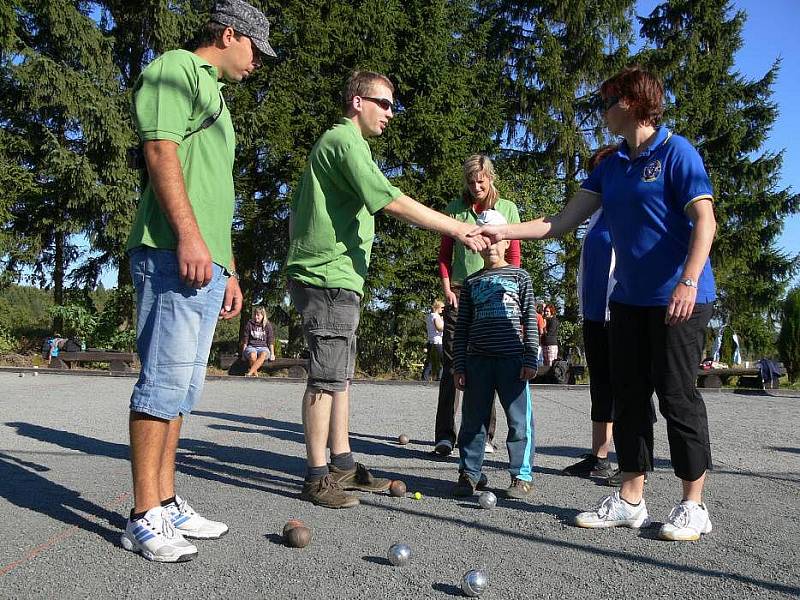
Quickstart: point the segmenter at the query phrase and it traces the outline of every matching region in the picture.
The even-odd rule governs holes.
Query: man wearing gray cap
[[[262,56],[276,56],[268,41],[269,23],[261,12],[242,0],[219,0],[194,51],[170,50],[148,65],[134,87],[133,114],[148,175],[127,245],[132,278],[137,294],[137,348],[142,367],[130,401],[130,449],[135,503],[121,541],[124,548],[158,562],[180,562],[195,558],[198,549],[184,538],[214,539],[228,532],[226,524],[205,519],[175,492],[175,461],[183,415],[188,414],[201,394],[216,320],[237,317],[243,304],[231,248],[231,228],[234,209],[233,169],[235,141],[231,118],[222,96],[220,79],[236,83],[246,78],[260,65]]]

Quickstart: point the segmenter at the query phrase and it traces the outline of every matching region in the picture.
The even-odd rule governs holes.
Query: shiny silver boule
[[[485,509],[492,509],[496,506],[497,502],[497,497],[493,492],[489,491],[483,491],[479,496],[478,501],[481,507]]]
[[[406,565],[410,562],[411,556],[411,548],[407,544],[399,543],[394,543],[389,547],[387,556],[390,563],[394,566],[399,566],[401,567]]]
[[[488,579],[487,575],[484,571],[477,569],[466,572],[462,579],[461,588],[464,594],[470,597],[478,597],[485,591],[488,585]]]

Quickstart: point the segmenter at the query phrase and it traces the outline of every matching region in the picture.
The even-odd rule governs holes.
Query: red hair
[[[638,66],[633,66],[624,69],[603,83],[600,89],[601,96],[605,99],[615,96],[626,100],[634,117],[637,121],[648,125],[657,126],[662,118],[664,109],[663,103],[664,91],[663,85],[658,77]]]
[[[617,145],[604,145],[596,150],[587,161],[586,166],[586,170],[590,173],[607,157],[617,151]]]

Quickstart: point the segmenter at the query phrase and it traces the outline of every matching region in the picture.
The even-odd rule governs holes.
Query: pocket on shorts
[[[333,382],[344,382],[348,377],[349,355],[351,343],[350,337],[326,334],[316,334],[309,339],[310,351],[309,377],[311,380]]]
[[[356,292],[342,288],[335,288],[326,290],[330,308],[328,328],[338,332],[345,332],[349,334],[355,332],[359,324],[360,312],[360,297]]]

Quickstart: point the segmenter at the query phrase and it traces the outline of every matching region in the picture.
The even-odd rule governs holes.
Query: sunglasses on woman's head
[[[371,97],[365,96],[361,96],[362,99],[371,101],[379,105],[381,109],[386,110],[394,109],[394,102],[386,98]]]

